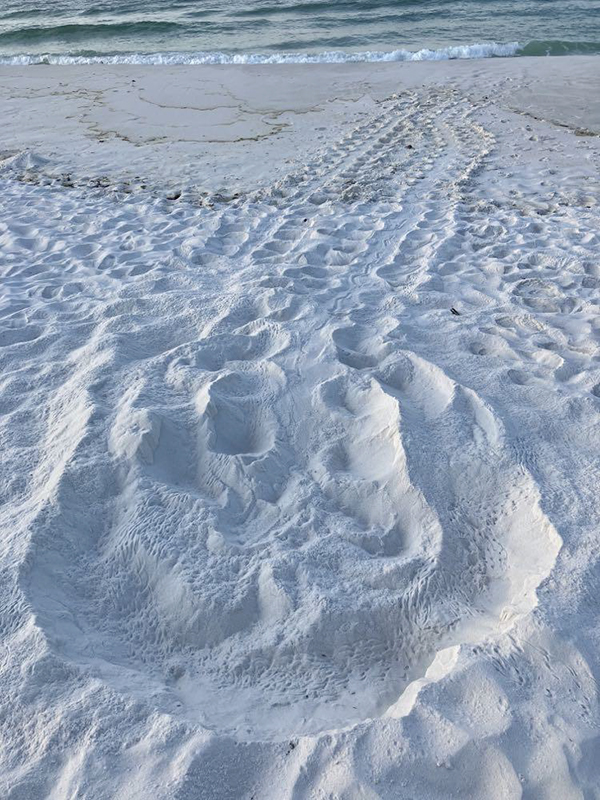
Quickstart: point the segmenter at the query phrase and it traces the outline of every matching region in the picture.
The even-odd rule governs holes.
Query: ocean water
[[[600,0],[299,0],[95,0],[0,0],[0,63],[20,63],[96,61],[156,63],[284,62],[370,60],[415,60],[470,57],[600,53]]]

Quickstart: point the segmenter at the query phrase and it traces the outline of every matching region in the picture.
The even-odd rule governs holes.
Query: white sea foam
[[[356,52],[334,51],[319,53],[238,53],[234,54],[219,52],[173,52],[142,54],[138,53],[105,55],[56,55],[46,54],[32,55],[26,54],[0,58],[0,65],[16,65],[53,64],[60,65],[104,63],[111,64],[168,65],[186,64],[195,65],[236,64],[286,64],[424,61],[516,56],[520,46],[518,42],[503,43],[489,42],[447,47],[433,50],[427,48],[416,51],[401,49],[390,51],[372,51]]]

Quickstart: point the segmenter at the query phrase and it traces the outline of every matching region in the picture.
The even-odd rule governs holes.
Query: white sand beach
[[[0,796],[9,800],[306,800],[589,800],[600,797],[600,614],[600,58],[573,57],[415,63],[233,66],[37,66],[0,68],[0,538],[1,610]]]

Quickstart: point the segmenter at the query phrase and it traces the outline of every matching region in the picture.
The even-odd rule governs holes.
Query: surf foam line
[[[315,54],[307,53],[283,53],[279,52],[270,54],[250,53],[231,54],[220,52],[173,52],[142,54],[89,54],[57,55],[47,54],[0,57],[0,65],[10,65],[14,66],[44,64],[60,65],[91,64],[187,65],[244,64],[300,64],[323,63],[430,61],[516,56],[520,47],[518,42],[504,43],[490,42],[441,48],[436,50],[426,49],[415,51],[400,49],[388,52],[382,51],[349,52],[333,51]]]

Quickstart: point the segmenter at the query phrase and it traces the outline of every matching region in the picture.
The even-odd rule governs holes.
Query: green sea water
[[[0,11],[0,63],[22,63],[109,60],[130,63],[188,63],[383,60],[415,60],[469,57],[600,53],[600,0],[302,0],[141,0],[44,0],[2,0]]]

